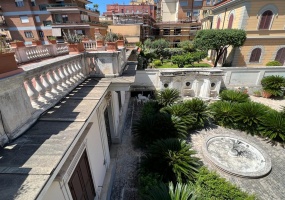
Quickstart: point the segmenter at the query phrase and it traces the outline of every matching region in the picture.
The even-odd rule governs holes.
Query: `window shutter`
[[[229,29],[233,28],[232,27],[234,17],[232,13],[229,19],[228,28]]]
[[[268,10],[266,11],[262,14],[261,20],[259,25],[259,29],[269,29],[272,19],[273,14],[272,11]]]
[[[217,25],[217,29],[221,28],[220,27],[220,22],[221,22],[220,18],[218,18]]]
[[[252,51],[251,56],[249,62],[259,62],[261,54],[261,48],[256,48]]]
[[[276,55],[275,60],[276,61],[280,62],[283,66],[285,62],[285,48],[280,48],[282,49],[279,49]]]

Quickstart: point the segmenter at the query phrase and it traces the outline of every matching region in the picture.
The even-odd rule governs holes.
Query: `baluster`
[[[44,87],[46,92],[46,96],[50,98],[53,98],[55,95],[51,92],[52,88],[52,86],[48,79],[47,72],[43,72],[42,77],[42,84]]]
[[[77,82],[79,82],[81,80],[81,76],[80,78],[78,67],[77,69],[76,64],[77,60],[76,60],[72,62],[72,66],[71,67],[74,74],[74,76]]]
[[[65,68],[69,78],[69,80],[72,84],[70,85],[74,85],[76,83],[76,79],[74,78],[74,74],[71,68],[72,64],[72,62],[70,62],[66,64],[66,68]]]
[[[63,65],[62,69],[62,73],[65,75],[66,79],[66,83],[69,87],[73,85],[72,80],[71,82],[71,77],[67,69],[68,68],[68,64],[64,64],[66,65]]]
[[[48,74],[50,78],[49,83],[50,81],[51,87],[51,93],[55,95],[56,96],[58,96],[60,94],[60,90],[58,88],[57,90],[58,84],[58,83],[54,75],[53,69],[52,71],[51,69],[48,73]]]
[[[54,70],[54,75],[55,79],[58,84],[58,89],[61,91],[65,91],[68,87],[65,83],[63,78],[61,77],[61,73],[60,66],[58,69]]]
[[[82,71],[83,69],[80,64],[81,63],[80,60],[77,60],[75,64],[77,65],[75,65],[78,71],[78,73],[80,80],[84,79],[85,77]]]
[[[90,66],[89,64],[90,69],[90,73],[93,73],[93,70],[95,73],[95,67],[96,67],[93,59],[95,58],[91,57],[90,58]]]
[[[67,89],[69,88],[70,84],[68,81],[67,75],[64,73],[64,66],[62,65],[59,69],[59,74],[62,81],[62,85]]]
[[[36,75],[38,76],[35,76],[36,86],[36,88],[35,88],[39,94],[39,96],[38,100],[42,102],[46,103],[49,98],[48,99],[45,95],[46,91],[44,86],[42,84],[40,75]]]
[[[32,79],[33,78],[28,78],[25,80],[26,84],[27,95],[29,96],[31,103],[34,108],[36,108],[40,107],[41,103],[38,100],[39,93],[38,93],[33,84]]]

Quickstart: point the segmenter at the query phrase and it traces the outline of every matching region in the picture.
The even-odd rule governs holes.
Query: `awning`
[[[52,36],[62,36],[61,32],[61,28],[52,28]]]

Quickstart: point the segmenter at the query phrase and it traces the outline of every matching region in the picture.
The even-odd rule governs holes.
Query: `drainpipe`
[[[224,29],[224,26],[226,14],[227,8],[225,8],[224,17],[223,21],[223,25],[222,29]]]

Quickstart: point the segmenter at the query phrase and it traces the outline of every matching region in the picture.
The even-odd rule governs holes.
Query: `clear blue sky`
[[[103,12],[106,12],[106,5],[109,4],[116,4],[114,3],[129,5],[130,1],[131,0],[89,0],[92,1],[94,4],[98,4],[99,6],[100,15],[102,15]],[[94,7],[91,5],[90,5],[90,6]]]

